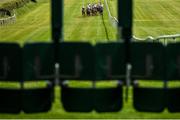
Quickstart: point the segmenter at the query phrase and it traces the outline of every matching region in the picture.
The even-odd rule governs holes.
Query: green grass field
[[[133,32],[135,36],[140,37],[152,36],[155,37],[160,35],[169,34],[175,34],[180,33],[180,0],[134,0],[134,23]],[[51,42],[50,12],[50,4],[48,0],[39,0],[38,3],[30,3],[22,8],[16,10],[17,20],[15,24],[8,25],[4,26],[0,26],[0,42],[16,42],[22,45],[27,42]],[[81,12],[82,0],[64,0],[64,41],[86,41],[95,44],[98,42],[102,42],[115,41],[117,36],[116,32],[116,28],[113,27],[109,21],[106,9],[105,8],[104,19],[105,26],[104,27],[102,19],[100,16],[84,17],[81,16]],[[162,113],[143,113],[135,111],[132,106],[132,95],[130,92],[129,101],[127,102],[124,101],[124,105],[122,111],[114,113],[98,113],[94,112],[88,113],[69,113],[64,111],[61,104],[60,99],[60,89],[58,86],[55,91],[56,93],[55,101],[53,104],[52,110],[47,113],[30,114],[26,114],[22,113],[17,115],[11,114],[0,114],[0,118],[51,118],[102,118],[106,119],[107,118],[111,119],[116,118],[180,118],[180,113],[170,113],[166,110]],[[117,16],[117,11],[116,0],[109,0],[109,6],[111,11],[114,16]],[[106,35],[105,27],[108,30],[108,35]],[[5,85],[4,83],[0,83],[1,87]],[[89,0],[92,2],[98,0]],[[151,84],[155,85],[154,83]],[[129,91],[132,92],[132,90]]]
[[[135,36],[142,38],[149,36],[157,37],[158,36],[162,35],[175,34],[180,33],[180,1],[178,0],[150,0],[152,1],[146,0],[134,0],[134,6],[133,4],[134,10],[134,14],[133,31]],[[110,6],[109,6],[114,16],[117,16],[116,4],[117,4],[116,0],[109,0]]]

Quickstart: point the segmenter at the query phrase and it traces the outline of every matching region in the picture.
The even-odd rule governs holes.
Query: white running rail
[[[16,20],[16,16],[14,12],[14,15],[9,17],[0,19],[0,26],[3,25],[5,25],[15,23]]]
[[[104,0],[105,5],[108,13],[109,19],[112,25],[116,28],[117,28],[118,22],[117,18],[112,16],[111,12],[109,8],[109,6],[107,0]]]

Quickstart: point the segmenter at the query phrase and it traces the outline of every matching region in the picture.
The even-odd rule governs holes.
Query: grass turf
[[[180,27],[178,23],[180,19],[180,5],[179,0],[165,0],[154,0],[150,1],[146,0],[135,0],[134,7],[134,34],[139,37],[145,37],[149,35],[155,36],[165,34],[172,34],[180,32]],[[49,1],[45,0],[39,0],[38,4],[30,3],[22,8],[16,10],[17,20],[16,24],[9,25],[5,26],[0,26],[0,36],[1,42],[17,42],[22,45],[26,42],[37,42],[44,41],[49,42],[51,41],[50,22],[50,5]],[[102,19],[100,16],[86,17],[81,17],[81,7],[82,5],[81,0],[64,0],[64,37],[65,41],[87,41],[93,44],[99,42],[108,41],[102,21]],[[57,87],[55,101],[51,111],[47,113],[30,114],[26,114],[22,113],[18,115],[6,114],[0,114],[0,118],[105,118],[155,118],[180,118],[180,113],[168,113],[166,109],[163,113],[141,113],[134,110],[132,106],[132,93],[130,94],[128,102],[124,102],[124,106],[122,111],[115,113],[94,113],[96,112],[88,113],[68,113],[63,110],[62,105],[60,101],[60,89],[61,88]],[[105,11],[104,18],[105,26],[107,27],[109,40],[116,40],[116,30],[111,25],[108,20],[107,11]],[[112,12],[116,17],[116,9],[112,6],[116,6],[116,0],[109,0],[109,4]]]
[[[134,10],[133,17],[134,17],[133,26],[133,34],[138,37],[144,37],[151,36],[156,37],[162,35],[175,34],[180,33],[180,1],[178,0],[150,0],[152,1],[146,0],[134,0],[133,6]],[[108,0],[110,9],[115,17],[116,15],[117,17],[117,9],[116,11],[117,1],[115,0]]]

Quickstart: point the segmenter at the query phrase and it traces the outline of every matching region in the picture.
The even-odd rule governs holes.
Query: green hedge
[[[29,2],[31,1],[29,0],[9,0],[6,2],[0,3],[0,18],[5,18],[7,16],[12,16],[14,14],[13,11],[18,8],[22,7]],[[10,15],[8,14],[6,13],[10,13]],[[7,11],[4,11],[5,10]]]
[[[14,11],[12,10],[19,8],[23,6],[27,3],[31,1],[29,0],[11,0],[13,1],[8,1],[0,5],[0,9],[5,9],[10,11]]]

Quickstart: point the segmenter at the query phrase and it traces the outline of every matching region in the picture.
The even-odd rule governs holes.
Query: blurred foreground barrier
[[[3,81],[7,83],[10,82],[17,82],[20,86],[20,82],[22,81],[22,50],[18,44],[10,43],[1,43],[0,46],[0,81]],[[19,113],[21,110],[21,103],[22,92],[20,88],[2,88],[1,86],[0,91],[0,113]]]
[[[34,80],[35,82],[41,80],[53,80],[54,75],[48,76],[51,71],[53,75],[53,69],[55,69],[50,67],[54,64],[50,64],[53,59],[51,56],[53,56],[52,47],[50,44],[26,44],[24,48],[22,50],[17,44],[1,43],[0,46],[0,79],[1,81],[10,82],[19,82],[17,83],[21,85],[19,89],[5,88],[0,88],[0,112],[3,113],[18,113],[21,111],[25,111],[23,112],[28,113],[47,112],[51,107],[54,90],[53,92],[53,85],[51,81],[48,82],[47,87],[43,88],[25,88],[24,85],[25,81],[32,81]],[[48,53],[50,54],[48,55],[44,55]],[[45,66],[47,68],[44,68],[44,64]]]
[[[133,96],[133,104],[135,109],[139,111],[150,112],[161,112],[164,110],[165,106],[165,92],[164,88],[145,87],[141,87],[141,86],[138,82],[138,80],[141,80],[152,81],[152,80],[164,82],[162,81],[166,78],[164,78],[164,70],[165,61],[164,63],[165,58],[163,54],[164,52],[164,48],[162,44],[160,43],[155,43],[149,42],[151,43],[145,42],[133,42],[135,43],[131,43],[132,56],[131,57],[132,68]]]
[[[56,69],[54,60],[55,58],[53,44],[49,43],[26,43],[22,49],[18,44],[12,43],[0,43],[0,81],[9,83],[16,82],[21,87],[17,88],[6,88],[3,86],[0,87],[0,113],[18,113],[22,111],[29,113],[47,112],[51,109],[54,98],[54,88],[55,82],[58,82],[61,87],[61,101],[65,110],[69,112],[90,112],[94,110],[98,112],[116,112],[121,110],[123,106],[123,90],[122,88],[126,80],[125,49],[123,43],[99,43],[93,47],[90,43],[72,42],[63,42],[58,44],[58,57],[59,69]],[[166,107],[171,112],[180,112],[180,87],[169,87],[168,84],[172,81],[180,79],[180,43],[171,43],[166,46],[160,43],[146,42],[134,42],[130,44],[131,52],[130,62],[132,67],[130,76],[131,80],[130,82],[133,87],[133,103],[135,110],[143,112],[162,112]],[[138,82],[138,80],[153,81],[161,81],[165,86],[158,88],[154,87],[143,87]],[[92,87],[73,87],[69,84],[72,79],[78,82],[84,81],[88,81],[92,83]],[[97,82],[104,81],[106,85],[111,80],[117,80],[116,86],[99,88],[97,86]],[[39,86],[28,88],[24,85],[29,82],[37,83],[39,81],[43,81],[46,85],[42,87]]]
[[[77,88],[69,87],[67,81],[62,81],[61,99],[64,109],[69,112],[92,112],[90,111],[95,110],[98,112],[115,112],[119,111],[122,107],[122,85],[119,85],[119,83],[116,87],[108,88],[97,88],[95,83],[101,79],[103,80],[110,80],[109,76],[104,75],[106,74],[106,73],[99,79],[96,79],[96,70],[100,68],[102,63],[98,63],[98,65],[95,63],[98,58],[96,58],[98,55],[105,54],[100,52],[96,57],[95,54],[94,47],[88,43],[61,43],[60,46],[59,58],[60,62],[60,78],[71,80],[75,80],[80,81],[84,80],[93,82],[92,83],[92,88]],[[107,51],[108,46],[104,46],[104,50]],[[107,62],[104,65],[102,64],[103,67],[106,67]]]
[[[176,81],[180,82],[179,79],[180,81],[180,43],[172,43],[167,45],[166,53],[167,57],[166,62],[166,78],[169,82],[173,81],[177,80]],[[167,102],[168,100],[167,106],[169,111],[172,112],[180,112],[180,87],[172,87],[174,88],[170,87],[172,88],[168,88],[167,93]]]
[[[54,93],[53,83],[54,77],[54,59],[53,48],[52,44],[44,43],[36,43],[32,44],[25,44],[24,48],[23,49],[23,86],[26,81],[32,81],[35,83],[39,81],[44,81],[46,84],[46,86],[44,87],[28,88],[23,87],[23,92],[22,105],[23,110],[25,113],[29,113],[46,112],[50,110],[52,105]]]

